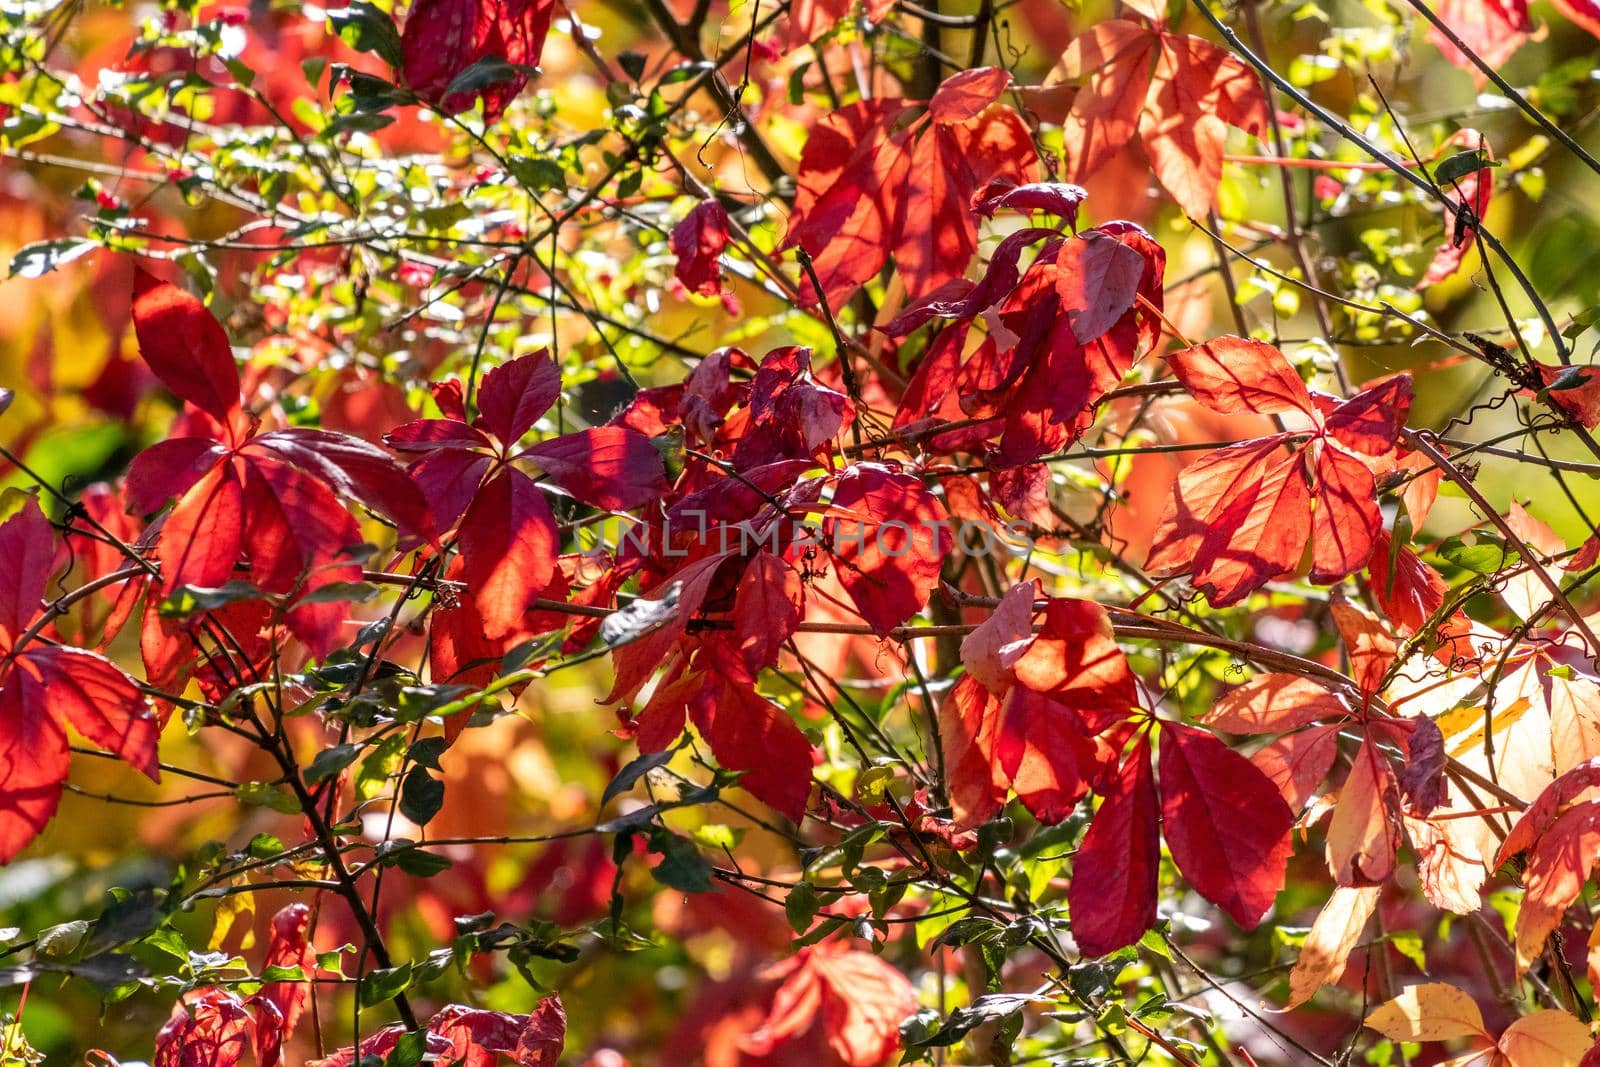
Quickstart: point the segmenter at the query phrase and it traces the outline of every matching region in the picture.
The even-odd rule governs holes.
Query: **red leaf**
[[[0,863],[8,863],[45,828],[55,813],[70,764],[66,734],[51,716],[25,702],[24,686],[15,682],[17,668],[13,668],[12,680],[0,687]]]
[[[285,464],[245,460],[244,508],[249,517],[250,581],[259,588],[274,593],[304,595],[334,582],[360,582],[363,568],[348,552],[363,541],[359,527],[329,489],[316,479]],[[336,644],[347,609],[338,602],[316,602],[292,607],[285,619],[292,630],[318,657],[326,654]]]
[[[1177,723],[1165,723],[1160,734],[1160,765],[1164,834],[1177,867],[1197,890],[1247,928],[1253,928],[1271,907],[1284,882],[1287,862],[1292,848],[1290,832],[1295,817],[1274,786],[1250,762],[1205,731]]]
[[[1037,581],[1029,580],[1015,585],[1008,591],[994,611],[976,626],[961,642],[961,657],[968,674],[994,693],[1004,693],[1016,679],[1011,670],[1028,650],[1035,638],[1033,627],[1034,601],[1038,593]]]
[[[1296,411],[1310,417],[1315,411],[1311,396],[1301,379],[1277,349],[1263,342],[1225,335],[1213,341],[1173,353],[1167,357],[1174,373],[1192,395],[1203,404],[1221,413],[1253,412],[1271,414]]]
[[[130,463],[126,478],[126,494],[132,510],[140,514],[147,514],[159,510],[167,501],[181,496],[218,463],[227,453],[227,448],[219,442],[206,437],[176,437],[157,442],[139,452]]]
[[[998,100],[1011,83],[1011,73],[1001,68],[985,67],[964,70],[945,80],[935,92],[929,103],[929,113],[935,122],[946,124],[964,122],[977,116]]]
[[[93,743],[115,754],[154,781],[159,781],[157,750],[160,725],[134,680],[99,653],[67,647],[34,647],[17,657],[8,686],[18,685],[31,714],[47,714],[58,723],[69,723]]]
[[[15,641],[39,615],[49,579],[54,569],[55,547],[52,527],[34,499],[29,497],[17,513],[0,525],[0,650],[9,650]]]
[[[997,747],[999,761],[1023,805],[1040,821],[1051,825],[1067,818],[1088,790],[1090,780],[1098,775],[1097,749],[1089,728],[1071,707],[1021,686],[1013,687],[1007,697]]]
[[[441,1057],[442,1062],[462,1063],[464,1067],[495,1067],[501,1055],[508,1055],[521,1067],[553,1067],[564,1045],[565,1033],[565,1014],[558,997],[553,995],[542,1000],[531,1015],[519,1015],[453,1004],[441,1009],[428,1024],[428,1030],[451,1042],[450,1050]]]
[[[639,506],[664,494],[667,488],[662,457],[649,439],[633,430],[618,426],[602,426],[577,431],[536,444],[520,454],[543,468],[557,484],[585,503],[608,510],[622,510]]]
[[[271,935],[263,967],[299,967],[308,979],[303,982],[276,982],[265,984],[257,995],[275,1005],[275,1019],[279,1029],[278,1043],[294,1032],[311,992],[310,980],[316,973],[316,953],[309,937],[313,912],[307,904],[295,903],[280,909],[271,919]]]
[[[1374,695],[1381,689],[1387,672],[1395,662],[1398,653],[1396,642],[1380,622],[1367,611],[1353,604],[1337,590],[1330,600],[1330,610],[1347,650],[1350,662],[1350,673],[1365,695]]]
[[[464,563],[463,576],[473,594],[488,637],[500,636],[515,627],[553,575],[559,540],[556,524],[542,492],[528,477],[513,469],[505,469],[483,484],[460,523],[459,543]]]
[[[1582,425],[1591,429],[1600,426],[1600,370],[1592,366],[1555,366],[1536,363],[1536,368],[1545,383],[1543,394],[1555,406]],[[1524,396],[1530,391],[1522,390]]]
[[[734,639],[746,669],[753,673],[776,662],[780,649],[798,628],[803,615],[804,587],[800,574],[788,563],[764,549],[752,559],[740,581],[734,604]]]
[[[527,1017],[511,1057],[519,1067],[556,1067],[565,1044],[567,1023],[564,1006],[558,994],[553,993],[541,1000]]]
[[[1402,374],[1388,379],[1359,393],[1354,397],[1337,405],[1325,420],[1325,429],[1342,444],[1351,450],[1372,456],[1383,455],[1393,451],[1410,409],[1413,397],[1413,385],[1410,376]]]
[[[1369,737],[1364,739],[1354,758],[1327,829],[1326,848],[1329,867],[1339,885],[1378,884],[1393,872],[1399,839],[1397,784],[1385,757]]]
[[[263,433],[253,438],[245,448],[250,451],[266,451],[313,476],[339,496],[355,500],[394,521],[403,532],[422,537],[433,536],[432,522],[412,476],[379,447],[347,434],[307,428],[294,428]]]
[[[133,320],[142,358],[173,394],[188,401],[226,426],[239,406],[240,393],[239,378],[226,332],[212,314],[196,297],[141,270],[135,270]]]
[[[1135,22],[1114,19],[1097,22],[1071,41],[1057,69],[1068,79],[1086,79],[1083,88],[1078,91],[1063,126],[1066,147],[1065,158],[1071,162],[1067,176],[1079,184],[1102,167],[1134,139],[1146,101],[1159,35]]]
[[[1025,212],[1041,211],[1061,217],[1070,227],[1075,225],[1080,207],[1087,195],[1086,191],[1080,186],[1062,182],[1042,182],[1015,186],[1000,186],[1001,191],[986,191],[987,195],[973,206],[974,211],[986,218],[992,218],[996,211],[1003,209]]]
[[[1588,790],[1600,787],[1600,757],[1596,757],[1579,764],[1560,776],[1542,791],[1522,814],[1502,843],[1495,859],[1495,867],[1501,866],[1517,854],[1531,848],[1539,838],[1547,832],[1561,811],[1584,795]]]
[[[1207,455],[1184,470],[1155,532],[1146,568],[1161,575],[1191,570],[1196,584],[1217,607],[1236,602],[1271,579],[1297,567],[1310,537],[1313,548],[1312,579],[1321,582],[1337,581],[1366,564],[1381,526],[1374,478],[1367,463],[1344,445],[1380,452],[1391,449],[1410,404],[1410,379],[1402,375],[1343,402],[1311,396],[1283,358],[1272,347],[1229,337],[1224,345],[1197,346],[1172,357],[1174,370],[1198,399],[1219,412],[1302,413],[1313,423],[1309,432],[1295,430],[1233,445]]]
[[[880,97],[854,103],[834,112],[812,129],[800,157],[796,197],[784,246],[801,246],[811,255],[826,301],[834,306],[882,268],[892,239],[895,212],[890,198],[904,183],[909,157],[900,145],[891,143],[888,124],[908,106],[904,100]],[[808,281],[803,290],[808,301],[816,300]]]
[[[973,674],[962,676],[940,705],[939,722],[941,746],[945,757],[950,797],[956,824],[959,828],[969,828],[986,822],[1003,807],[1009,779],[996,756],[999,744],[1000,702]]]
[[[415,0],[402,33],[403,71],[407,85],[448,114],[470,109],[476,96],[482,94],[486,119],[493,122],[527,82],[527,75],[519,71],[502,81],[474,91],[447,92],[454,81],[478,60],[494,56],[515,65],[534,66],[538,65],[554,6],[549,0]]]
[[[186,999],[174,1007],[171,1017],[158,1034],[155,1042],[154,1067],[235,1067],[242,1059],[253,1039],[255,1024],[251,1015],[237,995],[223,989],[207,988],[188,995]]]
[[[1202,720],[1208,726],[1227,733],[1250,734],[1284,733],[1315,722],[1348,717],[1351,710],[1342,699],[1322,686],[1299,676],[1284,674],[1264,674],[1227,693]]]
[[[718,691],[704,690],[694,708],[694,719],[721,766],[729,770],[749,772],[740,780],[742,787],[796,823],[803,819],[810,790],[813,763],[811,744],[786,713],[748,686],[728,680]],[[721,693],[713,701],[713,692]]]
[[[1438,16],[1461,40],[1469,49],[1491,67],[1499,68],[1527,39],[1534,26],[1529,14],[1527,0],[1440,0],[1435,9]],[[1474,64],[1436,28],[1429,26],[1428,37],[1451,63],[1470,72],[1481,80],[1481,75]]]
[[[674,270],[676,279],[690,292],[706,296],[715,296],[723,290],[719,260],[728,242],[728,215],[721,203],[713,198],[698,203],[671,231],[669,244],[677,260]]]
[[[937,500],[917,478],[875,463],[861,463],[852,467],[839,480],[832,502],[834,512],[846,511],[855,517],[831,520],[827,527],[840,581],[861,615],[879,636],[883,636],[921,610],[938,579],[942,561],[954,543],[948,519]]]
[[[1311,528],[1310,495],[1299,453],[1282,453],[1279,438],[1265,438],[1219,449],[1184,469],[1155,533],[1146,568],[1156,574],[1191,570],[1194,582],[1217,607],[1237,602],[1267,581],[1294,568],[1301,558]]]
[[[1104,794],[1104,798],[1076,854],[1067,895],[1071,927],[1081,955],[1098,958],[1137,941],[1155,922],[1160,858],[1157,807],[1148,740],[1142,738],[1129,753]]]
[[[1142,142],[1157,177],[1187,216],[1201,219],[1214,206],[1229,125],[1259,136],[1266,128],[1269,105],[1256,72],[1226,50],[1197,37],[1162,32],[1160,52],[1140,130]]]
[[[1332,724],[1285,735],[1257,750],[1250,760],[1275,786],[1294,812],[1302,811],[1326,778],[1338,753],[1338,744],[1341,724]]]
[[[749,1055],[766,1057],[812,1028],[820,1015],[829,1049],[848,1067],[880,1067],[900,1048],[899,1023],[918,1009],[916,992],[903,975],[878,957],[866,952],[821,946],[806,948],[767,971],[768,976],[784,979],[761,1026],[740,1041],[740,1048]]]
[[[1134,676],[1115,638],[1106,610],[1091,601],[1069,598],[1050,598],[1041,628],[1031,645],[1014,663],[1015,676],[1024,686],[1048,696],[1082,714],[1095,733],[1127,717],[1137,699]]]
[[[219,463],[186,492],[165,519],[159,544],[162,566],[163,592],[170,593],[184,586],[215,588],[229,580],[242,551],[243,521],[243,488],[230,463]]]
[[[1138,133],[1157,177],[1187,215],[1202,219],[1214,204],[1229,125],[1256,134],[1265,129],[1268,103],[1255,73],[1232,54],[1200,38],[1150,29],[1122,19],[1099,22],[1071,42],[1057,70],[1067,78],[1084,80],[1064,124],[1067,157],[1073,161],[1072,179],[1080,182],[1110,161]]]
[[[561,378],[560,369],[546,351],[513,359],[491,370],[483,377],[477,398],[479,410],[478,426],[508,447],[519,441],[560,396]],[[463,432],[452,427],[435,432]]]
[[[1314,582],[1331,583],[1361,568],[1371,558],[1376,531],[1381,530],[1382,518],[1375,497],[1375,481],[1369,468],[1359,458],[1328,441],[1316,457],[1314,497],[1317,505],[1312,516],[1313,567],[1310,576]]]
[[[1145,266],[1144,258],[1132,248],[1094,229],[1064,243],[1057,259],[1057,275],[1062,309],[1070,318],[1074,335],[1081,344],[1088,344],[1103,335],[1132,309]]]
[[[1408,548],[1391,544],[1389,533],[1380,530],[1375,539],[1374,551],[1369,561],[1372,591],[1382,614],[1410,632],[1419,630],[1433,614],[1442,608],[1449,587],[1441,575]]]
[[[1009,108],[994,108],[960,125],[935,124],[915,141],[896,219],[894,258],[909,295],[919,296],[964,273],[976,250],[976,226],[970,206],[975,194],[997,179],[1021,184],[1036,178],[1037,162],[1031,136],[1018,115]]]

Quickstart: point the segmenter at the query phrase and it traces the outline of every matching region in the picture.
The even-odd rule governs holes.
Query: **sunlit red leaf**
[[[1155,921],[1160,857],[1157,806],[1148,741],[1141,739],[1125,758],[1122,767],[1105,792],[1104,798],[1075,856],[1067,900],[1073,935],[1083,956],[1099,957],[1136,942]]]
[[[892,966],[868,952],[808,947],[768,971],[769,977],[782,979],[764,1022],[740,1042],[742,1050],[755,1056],[768,1056],[810,1030],[820,1020],[828,1047],[849,1067],[878,1067],[890,1059],[900,1046],[899,1023],[917,1010],[917,999],[911,984]]]
[[[173,394],[194,404],[224,426],[239,408],[239,377],[227,336],[214,316],[197,298],[140,270],[135,272],[133,319],[143,359]]]
[[[1272,784],[1250,762],[1205,731],[1176,723],[1165,724],[1160,735],[1160,765],[1163,831],[1175,863],[1194,888],[1247,928],[1253,928],[1271,907],[1283,884],[1291,845],[1289,833],[1295,817]]]
[[[935,498],[916,477],[878,464],[864,463],[852,467],[839,481],[832,502],[835,512],[843,511],[853,517],[830,522],[829,528],[839,579],[864,619],[881,637],[920,611],[937,581],[941,565],[953,542],[948,518]]]
[[[506,468],[482,485],[462,520],[459,541],[464,562],[463,577],[472,590],[488,636],[498,636],[515,627],[549,581],[554,571],[559,541],[554,519],[542,492],[524,473]]]
[[[478,95],[483,96],[485,116],[493,122],[528,81],[526,72],[518,71],[479,89],[448,92],[457,79],[478,61],[493,57],[515,66],[532,67],[538,65],[553,11],[552,0],[419,0],[411,6],[402,34],[403,72],[406,82],[418,94],[450,114],[470,108]]]
[[[713,198],[698,203],[670,232],[669,243],[676,258],[675,276],[688,292],[713,297],[722,291],[720,259],[728,240],[728,215],[721,203]]]

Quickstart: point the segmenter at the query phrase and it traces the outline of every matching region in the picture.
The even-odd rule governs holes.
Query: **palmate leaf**
[[[1214,605],[1234,604],[1270,580],[1296,569],[1310,542],[1312,580],[1332,583],[1367,564],[1381,528],[1374,477],[1365,458],[1392,451],[1412,398],[1409,376],[1394,377],[1341,402],[1313,396],[1277,349],[1256,341],[1226,337],[1172,354],[1173,372],[1197,400],[1218,413],[1293,416],[1308,427],[1305,431],[1291,430],[1221,448],[1184,469],[1156,530],[1146,568],[1161,574],[1188,572]]]

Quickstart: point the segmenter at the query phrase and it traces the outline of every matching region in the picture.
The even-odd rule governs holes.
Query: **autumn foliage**
[[[238,7],[169,0],[139,8],[17,4],[0,11],[0,197],[11,263],[0,338],[0,1062],[205,1067],[1049,1064],[1596,1066],[1600,941],[1592,879],[1600,859],[1600,420],[1592,137],[1600,8],[1468,0],[1340,4],[939,3],[413,0]]]

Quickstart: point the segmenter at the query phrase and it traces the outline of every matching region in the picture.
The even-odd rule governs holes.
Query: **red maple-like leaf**
[[[524,447],[519,444],[560,395],[560,370],[546,353],[534,353],[496,367],[482,378],[477,419],[470,424],[462,418],[423,419],[404,424],[384,438],[395,450],[420,456],[410,468],[442,531],[453,531],[462,558],[461,577],[468,585],[487,638],[499,638],[515,630],[554,576],[560,539],[545,491],[523,468],[537,466],[552,482],[587,504],[606,509],[629,509],[659,495],[666,487],[661,456],[642,434],[618,425],[589,428]]]
[[[1066,155],[1072,167],[1068,177],[1080,182],[1097,171],[1138,134],[1157,178],[1187,215],[1201,219],[1214,207],[1229,126],[1259,135],[1266,127],[1269,104],[1254,71],[1228,52],[1204,40],[1120,19],[1098,22],[1072,41],[1057,68],[1065,78],[1083,81],[1064,124]]]
[[[1312,547],[1312,579],[1332,582],[1361,568],[1369,559],[1380,523],[1373,473],[1363,457],[1391,452],[1411,401],[1410,376],[1396,376],[1343,402],[1311,394],[1278,350],[1261,342],[1226,337],[1173,354],[1170,361],[1179,379],[1200,402],[1221,413],[1253,412],[1294,418],[1306,426],[1219,449],[1184,470],[1155,533],[1147,568],[1162,575],[1188,571],[1214,606],[1233,604],[1272,579],[1296,569],[1309,541]]]
[[[835,488],[830,510],[837,518],[830,520],[827,531],[839,580],[862,616],[878,635],[883,637],[922,608],[938,579],[942,562],[954,544],[947,513],[917,477],[880,464],[860,462],[845,472]]]
[[[959,281],[907,307],[884,330],[898,336],[938,317],[956,320],[930,346],[909,383],[894,421],[897,428],[912,427],[929,418],[993,419],[962,433],[930,439],[929,447],[950,451],[968,449],[998,432],[1001,438],[991,458],[1002,467],[1020,466],[1067,446],[1091,424],[1093,407],[1120,382],[1135,362],[1159,343],[1165,256],[1159,245],[1136,225],[1114,222],[1074,235],[1035,226],[1012,233],[995,250],[984,278],[977,283]],[[1072,220],[1082,194],[1073,186],[1037,185],[1013,188],[984,201],[980,210],[1002,205],[1019,210],[1047,210]],[[983,343],[962,362],[970,327],[981,315],[991,320]],[[1038,255],[1019,277],[1018,261],[1025,247],[1043,242]]]
[[[976,224],[971,207],[974,195],[997,179],[1023,185],[1037,177],[1037,156],[1025,125],[1015,111],[996,102],[1010,81],[1004,71],[984,67],[957,74],[940,87],[919,117],[914,114],[920,103],[887,97],[865,100],[833,112],[812,133],[801,155],[797,194],[785,244],[800,247],[812,256],[825,299],[833,306],[881,270],[891,254],[909,293],[916,298],[962,275],[976,250]]]
[[[338,498],[351,498],[394,520],[405,535],[431,537],[431,522],[409,475],[381,449],[348,435],[304,427],[258,432],[255,418],[241,409],[239,378],[224,331],[204,305],[184,291],[139,272],[136,277],[133,319],[142,357],[166,386],[195,407],[189,424],[196,432],[163,440],[140,453],[130,466],[125,487],[129,506],[141,513],[154,512],[176,497],[156,545],[162,565],[160,591],[168,595],[184,587],[215,588],[232,579],[238,563],[248,563],[248,582],[267,593],[304,595],[331,583],[360,581],[361,566],[347,551],[363,542],[359,527]],[[346,610],[339,604],[300,601],[285,611],[287,625],[318,655],[333,646]]]
[[[754,1056],[767,1056],[810,1031],[820,1019],[828,1046],[848,1067],[877,1067],[892,1057],[900,1046],[898,1025],[917,1010],[916,992],[900,972],[873,954],[824,945],[806,948],[765,971],[765,978],[781,980],[763,1025],[740,1041],[742,1050]]]
[[[554,0],[414,0],[402,33],[403,75],[411,89],[449,115],[468,109],[481,94],[487,120],[495,121],[528,81],[528,72],[514,68],[538,66],[551,19]],[[483,76],[450,92],[457,80],[475,64],[491,59],[503,60],[510,68],[497,71],[482,69]]]
[[[1158,814],[1148,737],[1141,735],[1106,788],[1101,806],[1077,854],[1067,896],[1074,935],[1085,954],[1102,955],[1136,941],[1155,919],[1159,836],[1164,835],[1180,871],[1197,890],[1248,929],[1260,923],[1284,883],[1294,816],[1269,780],[1255,766],[1203,730],[1180,723],[1162,723],[1160,737],[1160,802]]]
[[[1291,849],[1290,830],[1295,817],[1272,784],[1246,759],[1203,730],[1175,723],[1165,725],[1160,735],[1160,768],[1163,832],[1178,869],[1201,894],[1219,906],[1244,927],[1253,927],[1267,913],[1283,883]]]
[[[9,862],[42,830],[55,813],[69,768],[68,726],[158,782],[157,744],[160,725],[134,680],[98,653],[56,645],[19,643],[41,619],[45,590],[56,565],[51,525],[31,499],[0,528],[0,650],[0,822],[0,863]]]
[[[188,995],[174,1007],[171,1017],[158,1034],[155,1042],[154,1067],[237,1067],[254,1040],[255,1019],[238,995],[228,990],[207,988]]]
[[[1033,629],[1035,582],[1014,586],[993,615],[978,626],[963,643],[962,654],[969,673],[953,688],[941,711],[941,737],[949,771],[951,797],[958,829],[976,826],[999,812],[1009,786],[1028,810],[1045,823],[1065,819],[1082,797],[1114,767],[1136,699],[1134,680],[1126,658],[1116,645],[1105,609],[1087,600],[1049,598],[1038,633]]]
[[[566,1013],[558,995],[553,994],[541,1000],[529,1014],[513,1014],[455,1004],[440,1009],[424,1026],[426,1054],[441,1061],[472,1067],[492,1067],[505,1056],[519,1067],[555,1067],[566,1039]],[[350,1067],[372,1056],[382,1061],[407,1031],[401,1024],[384,1028],[361,1041],[359,1049],[346,1046],[323,1058],[306,1062],[306,1067]],[[185,1061],[169,1067],[189,1067]]]
[[[311,993],[311,980],[316,970],[316,954],[310,940],[313,911],[307,904],[295,903],[282,908],[272,917],[270,939],[263,967],[299,968],[306,980],[266,983],[248,1003],[255,1009],[256,1023],[254,1042],[258,1067],[272,1067],[285,1040],[295,1032]]]

